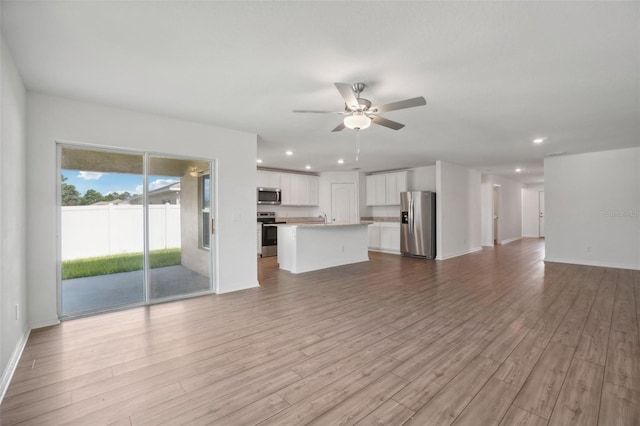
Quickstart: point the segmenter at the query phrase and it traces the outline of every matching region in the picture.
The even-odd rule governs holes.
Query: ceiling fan
[[[364,83],[356,83],[352,85],[344,83],[334,83],[336,87],[344,99],[345,103],[345,107],[344,111],[338,111],[294,110],[295,113],[323,113],[343,115],[346,116],[341,123],[331,131],[336,132],[341,131],[345,128],[356,130],[366,129],[373,123],[395,130],[403,128],[404,124],[389,120],[378,115],[379,113],[409,108],[426,105],[426,101],[423,96],[371,107],[372,103],[367,99],[361,98],[360,95],[366,86]]]

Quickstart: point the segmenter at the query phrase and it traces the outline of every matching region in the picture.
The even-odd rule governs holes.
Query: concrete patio
[[[73,279],[62,280],[62,316],[74,316],[116,308],[139,304],[144,302],[143,287],[143,271],[128,272]],[[210,288],[210,279],[181,265],[151,269],[150,299],[160,299],[168,297],[205,291]]]

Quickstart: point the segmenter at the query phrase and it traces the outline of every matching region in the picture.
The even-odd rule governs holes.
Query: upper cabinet
[[[257,170],[257,187],[275,187],[281,189],[282,202],[281,205],[286,206],[315,206],[319,205],[319,176],[290,173],[281,173],[262,170]]]
[[[402,172],[384,173],[366,176],[366,190],[367,206],[400,205],[400,192],[405,192],[408,188],[408,171],[400,171]]]
[[[257,170],[257,187],[276,188],[281,188],[281,173],[267,171],[261,170]]]

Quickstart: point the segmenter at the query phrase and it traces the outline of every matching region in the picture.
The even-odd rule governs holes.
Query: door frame
[[[149,249],[148,185],[149,157],[157,157],[174,158],[180,160],[193,160],[207,162],[209,166],[210,184],[210,203],[214,203],[214,209],[210,208],[210,220],[214,220],[217,228],[218,208],[218,173],[217,160],[170,154],[152,151],[114,147],[77,142],[56,140],[56,176],[55,181],[56,207],[56,275],[57,311],[58,319],[62,321],[132,308],[140,306],[146,306],[200,296],[204,294],[216,294],[219,290],[219,263],[218,234],[217,230],[211,229],[209,255],[209,290],[207,291],[178,295],[160,299],[149,299],[150,282],[148,249]],[[63,148],[88,150],[109,153],[118,153],[134,155],[141,155],[143,160],[143,285],[144,302],[122,306],[70,316],[63,316],[62,305],[62,215],[61,172],[62,152]]]
[[[501,185],[493,184],[492,189],[492,239],[493,245],[497,245],[501,244],[499,237],[500,237],[500,217],[501,219],[500,210],[501,205],[500,200],[500,193]]]
[[[540,190],[538,193],[538,238],[545,238],[546,230],[546,206],[544,202],[544,190]],[[541,211],[541,204],[544,205],[544,211]],[[543,227],[545,228],[544,232],[540,232]],[[541,226],[541,222],[545,223]]]

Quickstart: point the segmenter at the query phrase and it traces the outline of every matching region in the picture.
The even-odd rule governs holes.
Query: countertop
[[[275,223],[271,224],[264,224],[264,226],[290,227],[297,227],[301,228],[304,227],[315,228],[332,227],[330,228],[339,227],[362,226],[370,225],[368,223],[364,223],[342,224],[338,224],[330,223],[326,224],[322,223],[282,223],[278,224]]]

